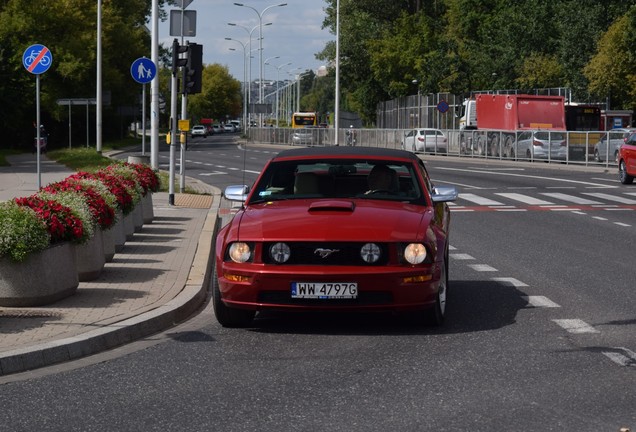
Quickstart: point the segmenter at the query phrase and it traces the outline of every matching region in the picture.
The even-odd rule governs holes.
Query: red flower
[[[66,241],[72,241],[77,242],[81,241],[84,234],[84,229],[83,224],[80,218],[75,216],[70,208],[60,204],[52,200],[45,200],[35,194],[29,197],[19,198],[15,198],[15,202],[19,205],[29,207],[34,210],[37,216],[44,221],[51,237],[51,243]]]
[[[62,181],[48,185],[42,189],[47,192],[54,193],[61,191],[72,191],[82,195],[85,199],[89,207],[94,222],[99,226],[104,229],[111,227],[115,220],[115,214],[114,209],[110,207],[96,189],[88,185],[82,184],[78,178],[70,177]]]
[[[69,179],[73,178],[80,179],[96,179],[102,182],[115,197],[116,197],[119,210],[121,210],[123,214],[128,214],[133,210],[134,206],[133,198],[126,188],[126,186],[122,179],[116,176],[112,175],[100,170],[93,174],[85,172],[79,172],[69,177]]]

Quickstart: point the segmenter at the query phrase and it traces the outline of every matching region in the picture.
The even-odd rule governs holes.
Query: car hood
[[[345,241],[411,241],[424,235],[433,216],[432,209],[425,207],[401,202],[364,199],[356,200],[344,200],[332,199],[316,200],[297,200],[275,201],[250,206],[237,214],[232,223],[230,237],[237,238],[239,234],[241,239],[254,241],[271,239],[282,240],[324,241],[332,240]]]

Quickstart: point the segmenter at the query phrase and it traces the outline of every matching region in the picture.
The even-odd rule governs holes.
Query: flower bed
[[[73,244],[87,248],[94,244],[102,248],[101,241],[95,241],[98,235],[101,240],[103,231],[115,226],[117,213],[122,217],[132,212],[143,196],[159,189],[159,178],[153,170],[143,165],[117,162],[94,173],[78,172],[61,181],[45,186],[37,193],[28,197],[20,197],[0,204],[0,262],[4,263],[0,268],[0,298],[3,289],[2,282],[10,280],[28,280],[26,276],[5,275],[9,268],[32,268],[32,265],[18,266],[4,265],[8,263],[20,263],[33,262],[42,252],[62,244]],[[25,290],[26,303],[41,304],[59,299],[58,295],[45,294],[43,298],[33,298],[35,293],[24,288],[10,288],[12,301],[21,304],[19,299],[15,298],[21,290]],[[74,279],[69,281],[70,286],[63,289],[64,295],[73,294]],[[75,267],[74,260],[69,260],[70,264]],[[94,277],[94,272],[84,277]],[[63,270],[54,267],[53,272]],[[85,251],[80,255],[89,255]]]

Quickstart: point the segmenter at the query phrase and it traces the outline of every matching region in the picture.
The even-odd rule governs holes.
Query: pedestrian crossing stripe
[[[558,192],[544,192],[535,196],[519,193],[497,193],[493,195],[501,200],[472,193],[459,193],[458,201],[448,204],[452,211],[457,212],[488,211],[506,212],[515,211],[588,211],[602,210],[625,211],[636,211],[636,200],[631,196],[636,196],[636,192],[628,192],[624,194],[630,197],[597,192],[588,192],[582,193],[583,196]]]

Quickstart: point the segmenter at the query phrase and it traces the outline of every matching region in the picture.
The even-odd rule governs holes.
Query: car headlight
[[[381,254],[381,249],[377,244],[373,243],[367,243],[361,247],[360,253],[362,260],[369,264],[377,262],[380,258]]]
[[[252,253],[251,248],[249,244],[244,242],[236,242],[232,243],[229,249],[229,256],[234,262],[239,263],[243,263],[249,261],[251,257]]]
[[[291,248],[285,243],[279,242],[274,244],[269,248],[269,252],[271,259],[275,262],[280,264],[284,263],[288,261],[291,255]]]
[[[427,253],[426,247],[420,243],[410,243],[405,247],[404,254],[404,259],[409,263],[414,265],[422,263],[426,259]]]

